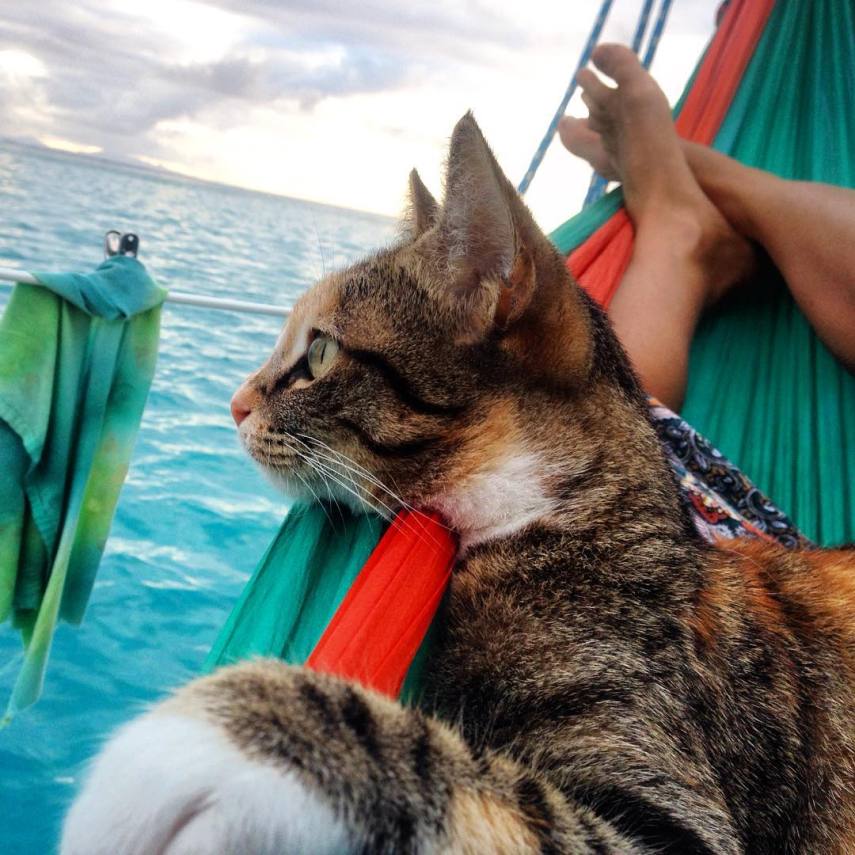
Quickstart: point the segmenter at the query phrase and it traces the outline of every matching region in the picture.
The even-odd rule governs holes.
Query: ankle
[[[780,181],[776,177],[745,165],[709,147],[686,141],[680,141],[687,162],[698,184],[704,193],[739,234],[756,241],[758,237],[753,208],[754,204],[763,197],[768,189],[769,183]]]
[[[640,250],[648,249],[692,262],[703,262],[709,241],[708,228],[698,213],[697,206],[688,201],[682,205],[671,196],[661,200],[654,197],[648,199],[635,221],[636,243]]]
[[[750,244],[736,232],[710,202],[701,195],[702,205],[695,199],[688,199],[681,203],[672,197],[661,205],[650,200],[644,216],[637,221],[635,238],[637,250],[641,256],[668,258],[672,269],[681,272],[687,287],[684,297],[692,311],[700,311],[718,301],[729,288],[748,277],[755,264],[753,251]]]

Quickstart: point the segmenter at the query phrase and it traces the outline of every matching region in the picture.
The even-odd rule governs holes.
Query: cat
[[[603,312],[572,282],[564,264],[502,172],[470,113],[452,132],[443,206],[436,203],[415,172],[410,176],[411,206],[400,241],[318,284],[298,302],[269,360],[239,390],[232,407],[247,451],[297,495],[315,493],[378,512],[396,502],[437,511],[460,536],[460,547],[421,706],[411,709],[344,680],[265,659],[229,667],[191,683],[117,733],[97,759],[65,822],[62,853],[82,853],[491,852],[846,853],[855,851],[855,553],[846,549],[792,551],[751,539],[710,545],[693,528],[649,419],[646,398]]]

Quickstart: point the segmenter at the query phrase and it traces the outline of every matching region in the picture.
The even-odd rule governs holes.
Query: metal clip
[[[139,239],[137,235],[133,233],[125,233],[121,238],[119,249],[120,255],[128,256],[136,258],[138,253],[139,245]]]
[[[120,253],[119,252],[121,237],[121,233],[116,230],[111,230],[106,232],[104,240],[104,249],[105,257],[112,257]]]
[[[133,233],[122,234],[116,230],[110,230],[105,234],[104,245],[105,257],[113,257],[119,255],[127,256],[136,258],[139,250],[139,237]]]

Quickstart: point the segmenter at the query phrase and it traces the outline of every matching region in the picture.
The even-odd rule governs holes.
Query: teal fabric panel
[[[7,709],[7,717],[35,700],[40,692],[55,625],[59,617],[78,624],[82,619],[109,530],[156,363],[161,304],[165,295],[135,259],[122,257],[108,260],[91,275],[38,275],[46,287],[20,284],[15,287],[0,323],[0,457],[4,477],[0,479],[0,620],[10,619],[21,632],[25,648],[24,662]],[[72,303],[52,291],[56,286]]]
[[[345,508],[324,507],[318,503],[298,503],[292,507],[282,526],[252,575],[214,644],[203,666],[205,672],[255,656],[276,657],[293,664],[303,664],[308,658],[359,573],[387,528],[387,523],[379,516],[353,513]],[[431,626],[408,672],[402,691],[402,701],[415,704],[420,698],[421,683],[435,635],[435,626]]]
[[[742,468],[753,481],[791,516],[808,537],[827,546],[855,541],[855,378],[827,351],[775,273],[736,292],[702,320],[692,346],[687,394],[682,415]],[[744,162],[789,178],[819,181],[855,189],[855,113],[851,106],[855,86],[855,7],[847,0],[800,0],[777,3],[713,146]]]

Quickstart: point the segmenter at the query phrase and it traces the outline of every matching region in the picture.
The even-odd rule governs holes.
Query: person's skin
[[[618,45],[600,45],[593,54],[594,65],[617,84],[617,89],[606,85],[590,70],[581,71],[578,78],[590,116],[586,119],[564,118],[558,128],[563,143],[571,152],[587,160],[601,175],[622,181],[626,207],[636,229],[633,256],[608,313],[647,390],[675,410],[680,409],[685,391],[690,343],[700,314],[729,288],[749,278],[755,264],[751,241],[761,245],[781,272],[795,300],[828,348],[851,370],[855,367],[855,191],[817,183],[788,181],[745,166],[706,147],[679,140],[665,95],[629,49]]]

